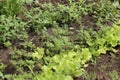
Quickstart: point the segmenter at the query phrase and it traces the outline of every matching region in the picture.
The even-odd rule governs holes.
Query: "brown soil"
[[[96,63],[97,64],[92,64],[90,63],[88,67],[86,69],[87,73],[90,74],[94,72],[95,72],[95,73],[97,77],[95,80],[113,80],[109,77],[108,73],[114,70],[115,70],[119,73],[118,74],[120,78],[120,48],[119,48],[117,53],[113,53],[115,54],[108,52],[106,53],[108,54],[102,55],[100,56]],[[5,64],[7,65],[4,71],[5,74],[14,74],[16,73],[15,68],[12,64],[9,59],[9,53],[8,55],[9,51],[6,49],[4,50],[0,50],[0,61]],[[35,66],[33,70],[36,71],[39,69],[37,64],[35,64]],[[76,80],[86,80],[81,77],[73,79]],[[110,55],[113,54],[113,56]]]
[[[93,14],[89,14],[84,16],[83,16],[81,20],[82,20],[82,24],[85,29],[87,29],[91,28],[96,31],[100,29],[98,27],[95,23],[97,22],[97,18],[96,20],[92,15]]]
[[[95,73],[96,77],[96,79],[94,80],[112,80],[108,74],[108,73],[113,71],[114,70],[118,72],[118,76],[120,77],[120,48],[117,53],[113,53],[115,54],[108,52],[106,53],[108,54],[102,55],[100,56],[96,63],[97,64],[89,64],[89,65],[86,69],[86,70],[88,74]],[[76,80],[87,80],[85,79],[84,79],[81,77],[73,79]],[[110,54],[113,54],[113,55],[112,57]]]
[[[0,50],[0,62],[1,62],[5,64],[6,64],[6,66],[3,72],[6,74],[14,74],[16,70],[15,69],[14,65],[10,62],[9,57],[9,51],[6,49],[2,50]]]
[[[95,65],[91,64],[89,64],[89,65],[86,69],[86,70],[88,73],[95,72],[97,77],[96,80],[111,80],[109,76],[107,75],[108,73],[109,72],[113,70],[116,70],[118,73],[120,77],[120,48],[119,50],[116,54],[115,52],[115,57],[111,57],[110,53],[108,52],[109,53],[105,55],[101,55]],[[5,74],[12,74],[16,73],[15,67],[12,64],[9,59],[9,52],[8,50],[3,48],[0,45],[0,62],[1,62],[7,65],[4,71]],[[96,19],[93,18],[92,15],[85,15],[87,16],[83,16],[82,21],[82,25],[86,28],[91,28],[91,26],[96,30],[97,30],[99,29],[95,27],[97,26],[93,24],[96,22]],[[43,3],[51,1],[54,4],[60,3],[62,4],[66,4],[68,3],[67,0],[39,0],[40,3]],[[37,37],[37,36],[30,34],[30,36],[28,40],[32,39],[34,40],[32,40],[35,45],[36,43],[36,46],[39,46],[40,43]],[[73,32],[76,33],[76,32],[77,27],[75,26],[79,24],[74,23],[76,24],[72,23],[71,26],[72,27],[74,27],[75,28]],[[35,66],[33,70],[36,71],[39,69],[37,64],[35,64]],[[106,66],[106,68],[102,71],[99,69],[102,66]],[[73,79],[76,80],[86,80],[81,78],[81,77]],[[48,29],[48,33],[52,32],[51,31],[51,29]],[[112,25],[112,23],[110,22],[107,24]],[[74,0],[76,1],[78,0]]]

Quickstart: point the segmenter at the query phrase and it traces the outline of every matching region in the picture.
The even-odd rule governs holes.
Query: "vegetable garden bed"
[[[1,0],[0,3],[0,80],[120,80],[120,6],[119,1],[101,0]]]

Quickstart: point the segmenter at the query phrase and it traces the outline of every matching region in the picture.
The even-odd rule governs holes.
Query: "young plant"
[[[1,17],[0,15],[1,20],[0,21],[1,25],[0,23],[0,35],[1,33],[0,38],[0,43],[6,45],[4,46],[8,46],[11,44],[9,43],[15,40],[15,39],[18,40],[25,40],[23,39],[27,38],[27,33],[25,29],[25,27],[26,23],[25,23],[18,18],[10,16],[8,17],[4,15],[2,15]]]
[[[10,16],[16,15],[23,11],[23,2],[20,0],[2,0],[0,3],[0,14]]]

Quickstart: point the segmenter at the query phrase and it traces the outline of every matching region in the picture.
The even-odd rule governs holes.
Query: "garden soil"
[[[109,77],[109,73],[113,71],[117,71],[119,78],[120,76],[120,48],[119,48],[117,53],[112,53],[109,51],[106,53],[108,54],[104,54],[99,57],[96,62],[96,64],[92,64],[90,63],[88,67],[85,69],[89,75],[92,73],[95,73],[96,79],[94,80],[112,80],[110,76]],[[81,77],[79,77],[74,79],[75,80],[86,80]],[[95,76],[93,75],[92,75],[91,76]]]
[[[92,72],[95,72],[96,76],[97,76],[95,80],[111,80],[111,79],[108,75],[109,72],[115,70],[118,72],[119,78],[120,76],[120,47],[116,49],[119,51],[116,53],[114,53],[114,57],[110,55],[112,54],[108,51],[107,54],[103,55],[100,56],[96,62],[96,64],[93,64],[89,63],[89,66],[86,68],[85,69],[88,73],[88,74]],[[15,74],[18,72],[15,69],[15,68],[11,62],[10,63],[9,54],[9,50],[5,48],[1,45],[0,46],[0,61],[7,65],[4,71],[5,74]],[[87,28],[94,27],[97,26],[90,23],[94,23],[97,21],[94,19],[89,15],[85,16],[83,18],[82,24]],[[42,5],[43,3],[51,1],[54,4],[60,3],[61,4],[66,4],[68,3],[67,0],[39,0],[39,1]],[[33,39],[34,37],[34,41],[33,43],[37,45],[39,44],[37,43],[40,43],[36,37],[36,36],[29,34],[31,35],[30,38],[31,40],[31,38]],[[74,80],[85,80],[81,77],[76,77],[78,78],[74,78]],[[103,70],[98,69],[102,66],[106,66],[107,67]],[[37,69],[37,64],[35,64],[35,68],[33,69],[37,70],[38,68]],[[77,27],[75,25],[77,24],[72,24],[73,27]],[[111,21],[110,23],[107,24],[112,25]],[[95,30],[98,30],[96,27]]]

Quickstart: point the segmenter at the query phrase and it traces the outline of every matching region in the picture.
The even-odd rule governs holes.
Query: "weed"
[[[36,45],[31,42],[33,41],[26,41],[22,43],[19,45],[23,46],[23,48],[29,51],[29,50],[32,51],[37,47],[34,46]]]
[[[117,71],[116,70],[112,70],[114,71],[109,72],[109,76],[110,76],[112,80],[120,80],[120,78]]]
[[[97,79],[97,75],[94,71],[90,73],[85,72],[81,77],[85,80],[96,80]]]

